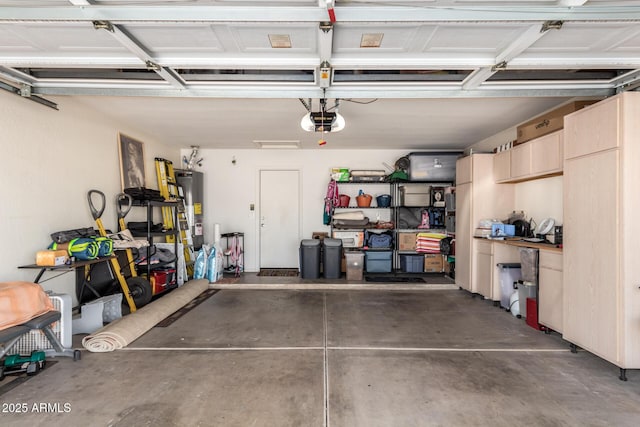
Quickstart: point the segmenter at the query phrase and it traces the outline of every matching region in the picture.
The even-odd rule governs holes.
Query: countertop
[[[500,239],[491,239],[480,237],[474,237],[475,239],[484,240],[497,243],[504,244],[521,247],[533,248],[561,253],[562,253],[563,249],[560,245],[556,245],[548,243],[540,243],[528,242],[523,240],[519,237]]]

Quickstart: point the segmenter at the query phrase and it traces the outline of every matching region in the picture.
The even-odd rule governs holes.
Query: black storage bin
[[[300,250],[300,262],[301,278],[306,279],[317,279],[320,275],[320,240],[316,239],[305,239],[301,241]]]
[[[324,238],[323,243],[324,246],[323,251],[323,274],[326,279],[337,279],[341,277],[341,265],[343,245],[341,239]]]

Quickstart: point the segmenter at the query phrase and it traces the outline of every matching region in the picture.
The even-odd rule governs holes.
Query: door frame
[[[255,218],[255,227],[256,243],[255,250],[257,263],[256,267],[258,272],[260,271],[262,262],[261,243],[262,238],[261,229],[262,205],[261,182],[262,172],[280,172],[292,171],[297,173],[298,177],[298,204],[297,208],[299,221],[297,235],[298,233],[298,240],[301,239],[303,227],[303,213],[302,209],[303,203],[303,168],[287,167],[259,167],[257,171],[256,178],[257,208]]]

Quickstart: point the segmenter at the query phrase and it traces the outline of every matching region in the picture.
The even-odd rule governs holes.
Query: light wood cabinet
[[[455,256],[455,282],[459,287],[469,291],[472,290],[471,270],[472,264],[472,245],[473,227],[471,222],[472,210],[472,185],[469,181],[468,183],[456,185],[456,211],[455,234],[456,239]]]
[[[457,160],[456,168],[456,226],[455,230],[456,242],[456,270],[455,279],[458,286],[473,293],[478,293],[478,286],[482,279],[477,276],[478,272],[476,268],[478,262],[473,237],[475,229],[481,219],[502,218],[513,210],[514,198],[514,189],[512,184],[497,185],[493,178],[493,154],[474,154]]]
[[[561,174],[563,170],[563,153],[564,151],[563,130],[561,130],[532,140],[506,151],[494,154],[494,178],[496,182],[504,183],[507,182],[518,182],[536,179],[553,175]]]
[[[559,131],[538,138],[530,142],[531,146],[531,172],[532,176],[542,176],[554,173],[561,173],[563,169],[563,132]]]
[[[511,149],[511,154],[510,175],[511,179],[519,179],[531,175],[531,143],[525,143]]]
[[[458,159],[456,163],[456,185],[468,183],[472,181],[473,168],[473,164],[472,162],[473,156],[467,156]]]
[[[637,317],[640,312],[640,238],[640,222],[637,218],[640,211],[640,192],[637,187],[640,180],[640,146],[637,142],[640,135],[640,92],[627,92],[607,99],[565,117],[564,217],[563,304],[563,338],[617,365],[622,369],[640,369],[640,322]]]
[[[477,262],[475,265],[474,277],[476,284],[476,292],[486,298],[491,298],[492,291],[493,273],[492,265],[493,263],[493,246],[492,242],[474,239],[474,242]]]
[[[569,135],[565,135],[568,141],[566,147],[566,158],[569,159],[613,148],[619,147],[620,143],[618,135],[621,130],[619,127],[620,98],[615,97],[605,102],[599,102],[597,108],[589,108],[577,117],[581,117],[578,119],[573,119],[572,124],[577,120],[581,122],[580,126],[572,125],[568,130]]]
[[[551,329],[561,333],[563,332],[563,282],[562,261],[563,257],[562,253],[540,250],[539,255],[538,299],[538,322],[543,325]]]
[[[497,182],[501,182],[508,181],[511,177],[511,150],[507,150],[495,154],[493,160],[493,166],[494,180]]]

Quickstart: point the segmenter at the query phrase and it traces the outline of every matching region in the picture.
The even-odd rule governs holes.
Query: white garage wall
[[[515,199],[515,204],[518,210],[523,210],[526,214],[528,218],[533,218],[536,224],[540,224],[542,220],[549,217],[554,219],[557,226],[563,223],[563,176],[556,176],[547,178],[531,181],[516,184]]]
[[[60,106],[58,111],[0,90],[0,143],[2,147],[3,161],[0,208],[0,235],[2,239],[0,246],[0,281],[34,280],[37,270],[17,269],[19,265],[34,264],[36,252],[50,245],[50,234],[55,231],[93,226],[94,222],[89,209],[86,196],[89,189],[98,189],[106,194],[107,204],[103,217],[105,227],[116,230],[115,197],[121,190],[117,141],[118,131],[144,142],[147,188],[158,188],[153,159],[158,155],[173,161],[178,161],[178,150],[154,143],[151,139],[123,124],[111,121],[67,97],[49,97]],[[75,281],[73,272],[42,283],[43,288],[75,295]],[[44,279],[55,275],[46,272]],[[126,219],[136,219],[137,214]]]
[[[302,222],[302,238],[311,238],[313,231],[329,231],[329,227],[322,224],[324,201],[332,167],[345,167],[351,169],[365,169],[386,170],[382,162],[393,165],[398,158],[409,153],[404,150],[335,150],[321,148],[316,150],[201,150],[200,155],[204,158],[203,167],[195,169],[204,172],[205,190],[204,220],[205,242],[211,244],[213,237],[213,224],[220,224],[221,232],[245,232],[245,271],[259,271],[258,251],[259,247],[257,220],[259,209],[259,184],[258,177],[260,169],[297,169],[301,170],[302,202],[301,218]],[[182,154],[188,157],[191,151],[183,149]],[[255,211],[250,210],[250,204],[255,204]],[[283,206],[283,210],[291,207]]]

